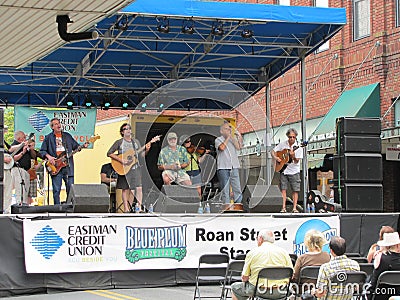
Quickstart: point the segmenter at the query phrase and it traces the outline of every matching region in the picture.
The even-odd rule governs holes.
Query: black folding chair
[[[259,281],[265,279],[267,280],[267,287],[269,280],[286,280],[287,282],[286,286],[272,287],[272,289],[278,288],[276,289],[281,293],[282,297],[276,298],[273,299],[285,299],[288,297],[290,289],[290,283],[293,273],[293,269],[289,267],[267,267],[260,270],[257,277],[256,286],[254,293],[251,299],[268,299],[268,294],[272,291],[266,287],[259,287]]]
[[[360,253],[355,253],[349,252],[344,254],[349,258],[357,257],[361,257]]]
[[[201,299],[200,290],[200,283],[205,283],[210,284],[215,283],[219,283],[222,285],[225,279],[226,270],[229,262],[229,256],[225,254],[204,254],[199,258],[199,262],[196,274],[196,279],[194,295],[194,299]],[[208,296],[202,298],[220,298],[220,295],[216,296]]]
[[[295,266],[297,259],[298,255],[297,257],[297,254],[290,253],[289,255],[291,259],[293,266]]]
[[[297,283],[297,289],[295,292],[296,295],[301,296],[303,293],[312,289],[313,286],[314,288],[318,278],[318,277],[320,266],[305,266],[300,270],[299,277]]]
[[[368,276],[372,275],[374,268],[374,264],[372,263],[359,263],[360,269],[360,271],[362,271],[366,273],[367,275]]]
[[[246,256],[246,254],[238,254],[237,256],[236,254],[235,260],[245,260]]]
[[[375,290],[373,292],[372,300],[373,300],[377,297],[378,298],[383,293],[381,293],[384,289],[388,293],[385,295],[388,299],[391,296],[399,295],[400,291],[400,271],[385,271],[379,275],[376,286]],[[380,289],[378,294],[377,289]],[[396,291],[394,291],[391,289],[396,289]],[[392,290],[395,293],[393,294],[392,295]]]
[[[344,272],[339,272],[334,276],[330,279],[331,283],[330,287],[328,290],[326,297],[328,299],[330,295],[353,295],[356,299],[360,299],[363,295],[364,287],[365,282],[366,284],[367,274],[362,271],[342,271]]]
[[[228,265],[221,293],[221,299],[226,299],[231,288],[230,285],[235,282],[239,282],[242,280],[241,275],[243,268],[244,264],[244,260],[233,260]]]
[[[357,261],[359,264],[362,263],[368,263],[368,261],[366,257],[350,257],[350,259]]]

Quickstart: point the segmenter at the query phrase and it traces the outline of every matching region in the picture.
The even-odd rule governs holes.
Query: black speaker
[[[2,148],[0,148],[0,166],[4,166],[4,149]],[[0,167],[0,182],[3,182],[4,178],[4,168],[2,167]]]
[[[13,204],[11,207],[11,213],[14,214],[25,214],[46,213],[71,213],[73,212],[73,208],[72,204],[61,204],[53,205],[35,206],[31,206],[27,204],[23,203],[24,204]]]
[[[382,184],[362,183],[343,183],[341,186],[342,203],[343,209],[347,211],[362,212],[383,212],[383,188]],[[339,190],[338,186],[334,186],[335,202],[339,203]]]
[[[349,135],[345,135],[340,138],[339,152],[337,148],[335,152],[342,154],[346,152],[360,152],[377,153],[381,153],[381,140],[380,136],[373,136]]]
[[[154,209],[156,212],[169,213],[197,213],[198,207],[199,207],[200,199],[197,189],[192,186],[172,185],[163,185],[161,192],[162,192],[156,204]]]
[[[0,183],[0,196],[1,194],[0,200],[1,198],[0,205],[0,214],[3,214],[4,212],[4,185],[2,180]]]
[[[345,153],[340,156],[334,156],[333,166],[334,172],[334,178],[337,179],[340,175],[341,180],[348,182],[365,182],[378,183],[383,180],[382,165],[382,155],[377,153]]]
[[[74,213],[105,213],[109,212],[110,198],[108,191],[107,186],[102,184],[73,184],[68,195],[67,203],[72,203]]]
[[[243,196],[244,201],[248,202],[249,211],[252,213],[279,212],[282,208],[282,195],[278,186],[274,185],[266,186],[268,185],[247,185],[244,191]]]
[[[365,118],[345,117],[341,117],[336,119],[336,133],[341,136],[348,135],[361,135],[380,136],[381,132],[381,122],[379,118]]]

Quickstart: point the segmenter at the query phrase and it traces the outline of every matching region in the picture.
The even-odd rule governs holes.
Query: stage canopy
[[[0,105],[66,106],[67,101],[82,106],[85,100],[91,100],[99,107],[106,100],[111,100],[111,107],[121,107],[121,100],[128,101],[128,107],[133,108],[154,91],[175,81],[196,78],[197,83],[192,86],[194,98],[171,105],[165,104],[166,109],[232,109],[258,91],[267,83],[278,77],[295,65],[304,57],[314,51],[342,28],[346,22],[346,13],[344,8],[326,8],[185,0],[161,0],[137,0],[115,14],[96,23],[86,24],[84,29],[98,31],[99,39],[64,43],[56,50],[36,60],[34,37],[26,42],[24,47],[31,50],[33,61],[20,68],[0,67]],[[223,102],[199,96],[198,87],[212,91],[214,81],[226,82],[224,93],[229,99],[229,93],[235,94],[237,89],[246,91],[245,97],[232,96],[230,101]],[[57,11],[52,11],[48,18],[54,22],[47,32],[49,39],[56,37],[62,41],[58,35],[56,21]],[[70,11],[70,18],[75,22],[68,26],[68,32],[80,32],[83,27],[76,23],[81,20],[73,20],[74,14]],[[31,27],[34,18],[26,18],[20,32]],[[157,98],[147,104],[147,109],[156,109],[159,103]],[[10,54],[3,51],[2,55]]]

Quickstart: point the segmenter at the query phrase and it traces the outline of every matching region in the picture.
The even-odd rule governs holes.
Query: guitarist
[[[60,196],[62,181],[65,183],[67,194],[68,195],[71,186],[74,182],[74,165],[73,156],[69,154],[80,147],[87,148],[88,144],[87,142],[81,146],[72,136],[71,134],[62,131],[62,126],[58,118],[53,118],[50,122],[50,126],[53,131],[47,135],[45,137],[40,150],[40,154],[52,165],[56,165],[56,160],[58,156],[65,154],[69,157],[67,166],[62,168],[56,175],[51,175],[52,179],[53,195],[54,204],[60,204]]]
[[[289,184],[292,190],[293,209],[292,213],[298,213],[297,207],[298,195],[300,188],[301,183],[300,172],[300,161],[303,157],[303,151],[298,142],[297,143],[297,138],[298,132],[293,128],[289,128],[286,133],[288,140],[282,142],[275,146],[271,153],[272,157],[279,163],[283,160],[276,154],[280,151],[288,149],[289,156],[289,160],[287,164],[281,169],[280,178],[280,188],[283,200],[282,208],[280,213],[286,213],[286,200],[287,194],[286,192]],[[293,147],[297,147],[296,151]]]
[[[9,151],[11,153],[16,152],[13,157],[14,161],[14,165],[11,171],[12,183],[15,189],[15,193],[17,202],[20,203],[20,202],[27,203],[28,196],[29,192],[30,182],[30,177],[27,171],[31,168],[31,159],[36,159],[36,154],[35,150],[26,139],[25,133],[21,131],[16,131],[14,134],[15,141],[10,145]]]
[[[132,137],[131,126],[127,123],[123,123],[120,128],[120,134],[122,138],[115,141],[108,151],[107,156],[125,166],[131,164],[133,158],[137,163],[132,164],[130,169],[126,171],[125,175],[119,175],[116,184],[116,189],[122,189],[122,198],[124,206],[124,212],[130,212],[133,203],[130,202],[130,194],[132,193],[134,197],[136,189],[136,198],[138,203],[142,208],[142,199],[143,197],[142,190],[141,167],[139,161],[140,144],[138,140]],[[147,154],[151,147],[151,142],[144,145],[144,151],[140,153],[143,158]],[[132,151],[133,148],[135,157],[130,158],[122,156],[124,153]]]

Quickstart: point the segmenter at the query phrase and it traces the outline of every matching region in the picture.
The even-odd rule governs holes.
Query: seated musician
[[[280,178],[280,188],[282,195],[283,200],[281,212],[283,213],[286,212],[286,205],[287,189],[290,185],[292,191],[293,208],[292,213],[298,213],[297,207],[298,195],[300,188],[301,183],[300,172],[300,161],[303,157],[303,151],[299,144],[297,140],[297,136],[298,134],[296,130],[292,128],[289,128],[286,133],[288,140],[282,142],[275,146],[271,153],[272,157],[276,160],[277,163],[282,163],[283,158],[278,156],[281,151],[288,150],[289,160],[285,166],[281,169]]]
[[[113,168],[110,162],[106,164],[103,164],[101,168],[101,174],[100,172],[101,178],[101,183],[107,185],[110,196],[110,202],[112,210],[112,212],[116,212],[116,206],[115,208],[116,202],[116,184],[118,176],[118,175]]]
[[[189,164],[187,153],[187,150],[183,146],[179,145],[178,146],[177,135],[175,132],[168,132],[167,139],[168,145],[161,149],[158,159],[158,169],[163,171],[162,174],[163,181],[165,185],[169,185],[174,182],[184,185],[191,185],[192,183],[188,174],[184,170]]]

